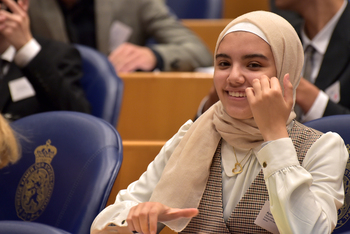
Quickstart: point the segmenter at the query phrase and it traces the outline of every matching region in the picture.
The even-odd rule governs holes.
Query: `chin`
[[[227,114],[233,118],[242,120],[247,119],[249,119],[253,117],[252,113],[247,111],[243,111],[240,109],[238,110],[234,108],[228,108],[230,109],[226,110]]]

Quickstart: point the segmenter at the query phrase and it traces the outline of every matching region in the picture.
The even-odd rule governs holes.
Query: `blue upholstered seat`
[[[102,118],[114,126],[117,126],[122,101],[123,91],[123,80],[117,75],[113,66],[105,55],[94,49],[83,45],[76,44],[75,46],[79,51],[82,57],[84,74],[81,80],[81,83],[87,98],[91,105],[92,111],[92,115]]]
[[[0,220],[0,233],[7,234],[70,234],[70,233],[58,228],[43,224],[34,222],[15,221],[11,220]]]
[[[305,123],[306,126],[311,127],[324,133],[330,131],[338,133],[343,139],[349,152],[350,146],[350,115],[334,115],[330,116],[323,117],[319,119],[313,120]],[[344,233],[350,231],[350,190],[349,192],[350,186],[350,161],[348,161],[345,171],[344,177],[345,195],[345,199],[343,207],[338,211],[338,222],[336,227],[333,233],[336,234]],[[336,170],[338,168],[333,168]]]
[[[106,205],[109,195],[122,162],[122,141],[115,127],[103,120],[94,116],[82,113],[65,111],[56,111],[37,114],[23,118],[11,123],[12,128],[20,135],[20,143],[22,147],[22,157],[16,164],[0,169],[0,186],[1,190],[0,209],[0,220],[20,220],[36,222],[59,228],[71,233],[88,233],[93,220]]]

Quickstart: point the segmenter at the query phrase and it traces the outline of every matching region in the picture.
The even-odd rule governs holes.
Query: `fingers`
[[[262,98],[267,95],[268,95],[273,91],[272,95],[273,94],[276,94],[276,90],[278,94],[282,92],[279,81],[276,77],[269,78],[268,76],[264,75],[259,79],[255,79],[252,81],[252,85],[253,91],[255,95],[253,95],[257,98]]]
[[[264,75],[263,75],[260,80],[260,84],[262,92],[268,92],[271,88],[271,81],[272,77],[271,80],[268,76]]]
[[[195,208],[189,208],[185,209],[171,209],[169,213],[167,215],[167,219],[170,220],[174,220],[180,218],[191,218],[197,215],[199,211]],[[159,221],[163,221],[163,220],[161,220]]]
[[[157,207],[154,206],[157,204],[146,202],[148,203],[142,203],[132,208],[131,209],[128,215],[127,220],[128,226],[130,231],[135,231],[146,234],[151,234],[156,233],[157,229],[158,216]]]
[[[155,234],[157,231],[157,225],[158,221],[168,221],[173,220],[184,217],[190,218],[196,216],[198,213],[198,209],[193,208],[185,209],[176,209],[170,208],[160,203],[154,202],[145,202],[131,208],[128,215],[127,219],[128,227],[130,231],[135,231],[146,234]]]
[[[23,0],[18,2],[18,5],[15,1],[11,0],[2,0],[3,3],[10,9],[12,13],[17,14],[23,14],[24,9],[22,8],[25,8],[27,4],[26,5],[24,1],[23,3]],[[18,6],[20,5],[21,7]]]
[[[288,72],[284,77],[283,81],[284,91],[284,99],[287,105],[291,108],[292,108],[293,104],[293,86],[290,81],[289,78],[290,78]]]
[[[109,57],[110,60],[114,66],[117,72],[131,72],[135,70],[136,70],[135,65],[135,63],[131,63],[137,59],[137,56],[135,52],[135,45],[133,45],[129,43],[123,43],[114,51],[112,53]]]
[[[151,211],[149,217],[149,230],[151,234],[156,233],[157,231],[158,215],[157,211],[154,209],[152,210]]]
[[[12,12],[12,13],[4,10],[0,10],[0,31],[2,35],[6,37],[7,41],[11,44],[18,50],[30,40],[32,39],[32,36],[30,30],[29,22],[29,18],[25,10],[28,5],[28,0],[22,0],[17,3],[12,0],[2,0],[4,4],[6,4]]]
[[[138,69],[149,71],[153,70],[156,65],[156,58],[152,50],[147,47],[138,46],[130,43],[124,43],[118,47],[115,51],[113,51],[109,57],[110,60],[114,66],[117,72],[130,72],[134,71]]]
[[[129,212],[127,219],[127,221],[128,227],[130,231],[136,230],[136,228],[134,224],[133,219],[135,207],[132,207]]]
[[[249,104],[251,99],[252,100],[254,98],[255,94],[254,93],[254,89],[251,87],[247,87],[245,91],[248,99]]]

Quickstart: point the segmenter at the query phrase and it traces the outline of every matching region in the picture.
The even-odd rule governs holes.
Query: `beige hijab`
[[[210,168],[215,151],[221,138],[225,139],[231,146],[249,149],[261,145],[263,138],[253,118],[245,120],[240,120],[230,117],[225,111],[221,102],[219,101],[195,121],[178,145],[171,156],[164,170],[160,180],[156,186],[149,201],[154,201],[159,202],[173,208],[197,208],[204,192],[209,175]],[[229,23],[219,36],[216,46],[216,51],[225,34],[232,26],[242,22],[247,22],[255,25],[261,30],[269,43],[274,57],[278,77],[283,88],[283,78],[286,73],[290,73],[290,80],[294,88],[294,101],[295,99],[295,90],[299,82],[301,71],[303,64],[303,51],[301,43],[293,27],[285,20],[281,17],[273,13],[262,11],[257,11],[242,15]],[[165,223],[171,228],[178,232],[185,228],[190,221],[189,217],[176,220]],[[290,123],[296,114],[292,111],[286,124]]]

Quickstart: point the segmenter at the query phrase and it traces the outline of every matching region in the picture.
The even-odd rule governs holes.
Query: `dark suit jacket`
[[[349,93],[350,87],[350,29],[349,25],[350,19],[350,3],[348,3],[333,32],[328,46],[318,75],[315,82],[315,85],[322,90],[325,90],[337,81],[340,81],[340,99],[339,104],[329,100],[324,115],[325,116],[341,114],[350,114],[350,97]],[[295,27],[300,36],[301,25],[297,24]]]
[[[80,80],[83,74],[81,57],[78,51],[75,47],[64,43],[51,40],[37,39],[42,48],[40,52],[34,57],[27,66],[21,69],[13,63],[10,64],[9,71],[0,82],[0,109],[2,114],[10,120],[15,120],[25,116],[41,112],[59,110],[69,110],[90,113],[90,106],[80,85]],[[8,84],[9,81],[14,80],[23,76],[27,77],[36,92],[35,96],[15,102],[12,101]]]

